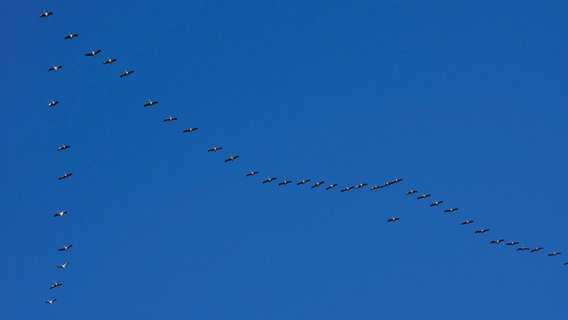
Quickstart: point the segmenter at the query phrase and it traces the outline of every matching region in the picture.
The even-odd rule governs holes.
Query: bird
[[[80,36],[78,34],[70,33],[64,37],[65,40],[72,39],[75,37],[76,37]]]
[[[523,247],[519,247],[515,250],[520,251],[525,251],[530,250],[530,248],[522,246]]]
[[[144,107],[149,107],[159,103],[159,101],[155,101],[149,100],[148,102],[144,104]]]
[[[367,183],[361,183],[356,186],[354,187],[357,189],[363,188],[363,187],[367,186]]]
[[[94,50],[89,52],[84,55],[86,56],[90,56],[94,57],[95,56],[102,51],[100,50],[102,49],[96,49],[98,50]]]
[[[55,65],[51,67],[51,69],[50,67],[48,71],[57,71],[61,68],[63,67],[60,65]]]
[[[57,151],[60,151],[65,150],[71,147],[71,146],[63,144],[61,146],[57,148]]]
[[[132,70],[124,70],[126,71],[119,76],[121,78],[128,76],[136,71]]]
[[[531,252],[536,252],[541,250],[545,248],[541,247],[537,247],[533,249],[532,248]]]
[[[386,221],[389,222],[394,222],[400,220],[398,217],[393,217],[391,218],[390,218]]]
[[[513,246],[519,244],[519,242],[515,241],[510,241],[512,242],[507,242],[506,245]]]
[[[345,187],[345,188],[340,191],[343,192],[349,191],[355,187],[353,186],[349,186]]]
[[[52,304],[58,299],[54,298],[53,299],[47,300],[44,302],[51,305]]]
[[[418,195],[417,199],[424,199],[431,196],[431,194],[423,194],[419,196]]]
[[[69,263],[68,261],[62,264],[57,266],[57,268],[61,269],[65,269],[68,265]]]
[[[317,182],[311,186],[311,188],[315,188],[323,184],[324,183],[326,182],[323,181],[319,181]]]
[[[385,187],[381,185],[373,185],[370,189],[371,191],[381,188]]]
[[[61,283],[56,282],[52,284],[49,289],[50,289],[50,290],[58,287],[64,285]]]
[[[168,117],[163,120],[164,122],[168,122],[178,120],[178,119],[179,118],[170,116]]]
[[[479,229],[477,230],[473,233],[477,233],[482,234],[489,231],[491,229]]]
[[[568,262],[564,262],[564,265],[568,265]]]
[[[238,156],[240,155],[235,155],[231,156],[224,160],[226,162],[231,162],[240,157]]]
[[[497,240],[493,240],[489,243],[495,244],[498,244],[505,241],[504,239],[498,239]]]
[[[199,129],[199,128],[194,127],[190,127],[190,128],[183,130],[183,133],[190,133]]]
[[[108,65],[106,64],[111,64],[116,61],[118,60],[114,58],[106,58],[108,59],[104,61],[103,64]],[[133,70],[132,72],[134,72]]]
[[[419,192],[416,190],[412,189],[408,191],[404,194],[406,195],[410,195]]]
[[[561,252],[555,252],[557,251],[550,253],[549,252],[548,256],[556,256],[561,254]]]
[[[431,207],[437,206],[443,203],[445,201],[441,200],[440,201],[436,201],[430,204]]]
[[[58,104],[59,104],[59,101],[57,100],[53,100],[48,103],[48,107],[53,107]]]
[[[403,180],[403,178],[397,178],[389,182],[389,186],[391,184],[397,183]]]
[[[54,14],[52,13],[54,12],[49,11],[45,11],[39,15],[39,18],[46,18]]]
[[[304,179],[302,180],[298,182],[297,181],[297,185],[301,185],[305,184],[310,181],[312,180],[309,179]]]
[[[259,173],[259,171],[252,171],[248,172],[245,176],[249,177],[252,176],[253,176]]]
[[[269,183],[277,179],[276,177],[270,177],[261,182],[264,184],[265,183]]]
[[[63,176],[58,177],[58,180],[62,180],[67,178],[73,175],[71,174],[73,173],[66,173],[62,175]]]
[[[458,208],[452,208],[444,210],[444,212],[451,213],[458,210]]]
[[[223,149],[223,147],[215,147],[208,149],[208,152],[215,152]]]
[[[73,245],[74,244],[71,244],[67,245],[63,247],[58,249],[58,251],[68,251]]]
[[[461,225],[466,225],[470,224],[474,222],[474,220],[467,220],[462,222],[461,221]]]
[[[334,184],[330,184],[327,188],[326,186],[326,190],[329,190],[337,186],[337,184],[336,183],[332,183]]]
[[[285,180],[279,183],[278,184],[279,186],[286,185],[292,182],[291,180]]]
[[[60,211],[54,214],[54,217],[61,217],[66,214],[67,214],[67,211],[65,210],[61,210],[63,211]]]

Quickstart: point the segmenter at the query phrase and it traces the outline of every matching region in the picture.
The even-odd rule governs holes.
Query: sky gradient
[[[568,6],[565,2],[501,1],[430,1],[283,1],[101,1],[82,3],[66,0],[38,4],[28,0],[0,4],[7,17],[1,22],[5,44],[0,56],[5,61],[0,122],[1,200],[4,221],[0,226],[0,319],[53,319],[67,317],[86,319],[419,319],[565,319],[568,278],[567,205],[564,185],[568,177],[568,108]],[[513,247],[488,243],[498,238],[546,248],[539,253],[519,252]],[[368,187],[403,177],[400,183],[371,192]],[[410,188],[433,195],[426,200],[404,195]],[[327,182],[319,188],[295,184],[302,179]],[[340,188],[367,182],[366,188],[341,193]],[[55,13],[45,20],[37,16],[46,9]],[[74,246],[67,253],[56,250],[71,242]],[[85,57],[86,52],[102,49],[96,57]],[[76,39],[63,40],[69,32],[80,34]],[[47,70],[58,63],[64,67],[55,73]],[[57,178],[67,171],[74,175],[58,182]],[[62,218],[52,217],[59,210],[70,212]],[[438,208],[427,205],[436,200],[445,200]],[[71,262],[65,270],[55,268],[66,260]],[[109,57],[118,59],[109,66],[101,63]],[[563,251],[563,256],[547,257],[551,251]],[[279,178],[270,184],[260,182],[271,176]],[[234,162],[223,162],[230,155],[240,155]],[[294,182],[286,186],[276,185],[285,178]],[[224,147],[217,153],[206,152],[213,146]],[[199,127],[198,131],[182,134],[187,127]],[[329,183],[339,183],[334,190],[323,189]],[[460,208],[453,214],[442,212],[449,207]],[[150,100],[160,101],[153,107],[142,106]],[[468,218],[476,221],[469,226],[459,225]],[[68,150],[55,151],[62,144],[72,145]],[[251,170],[261,171],[257,176],[244,177]],[[485,234],[473,233],[482,227],[491,229]],[[53,108],[46,105],[53,99],[61,102]],[[125,69],[136,73],[119,79]],[[64,286],[49,290],[55,280]],[[56,296],[53,306],[42,302]],[[390,217],[399,217],[401,221],[386,223]],[[164,122],[171,115],[180,120]]]

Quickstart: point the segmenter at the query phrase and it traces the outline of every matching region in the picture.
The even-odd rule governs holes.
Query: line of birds
[[[368,190],[372,191],[388,187],[403,181],[403,178],[397,178],[381,184],[370,186]],[[341,193],[364,188],[368,186],[367,182],[346,186],[340,190]],[[531,249],[522,245],[515,250],[520,251],[524,251],[537,252],[543,250],[543,247],[536,247]],[[88,57],[95,57],[103,50],[95,49],[84,54]],[[325,184],[325,181],[319,180],[309,185],[312,190]],[[272,183],[277,180],[277,177],[269,176],[262,180],[262,184]],[[160,102],[156,100],[149,100],[142,105],[145,107],[153,107]],[[296,182],[297,187],[311,183],[311,179],[304,179]],[[65,210],[61,210],[53,215],[56,218],[61,218],[69,213]],[[73,244],[69,244],[57,249],[61,252],[68,252],[73,246]],[[50,11],[44,11],[38,17],[46,19],[54,14]],[[293,181],[285,179],[277,183],[278,186],[285,186],[293,183]],[[70,33],[64,36],[64,40],[69,40],[80,36],[75,33]],[[223,147],[215,146],[207,150],[207,152],[214,153],[224,149]],[[232,162],[239,158],[239,155],[231,155],[224,160],[224,162]],[[190,127],[183,130],[182,133],[192,133],[200,129],[196,127]],[[483,234],[489,232],[490,228],[482,228],[474,231],[475,234]],[[431,197],[430,193],[424,193],[416,197],[417,201]],[[126,70],[118,77],[123,78],[131,75],[135,70]],[[68,179],[74,173],[68,172],[58,177],[58,180]],[[118,60],[110,57],[102,62],[108,66]],[[429,204],[430,207],[436,207],[443,204],[444,200],[438,200]],[[442,210],[446,213],[452,213],[458,211],[458,207],[452,207]],[[400,217],[391,217],[386,220],[388,224],[400,221]],[[329,183],[324,190],[330,190],[337,187],[339,183]],[[48,288],[51,290],[59,287],[64,284],[56,281]],[[250,177],[255,176],[261,172],[254,170],[246,173],[245,176]],[[61,101],[53,100],[48,103],[49,108],[57,106]],[[166,122],[178,121],[177,117],[170,116],[162,120]],[[404,194],[407,196],[418,194],[418,190],[411,189]],[[69,264],[69,260],[64,263],[56,267],[59,269],[65,270]],[[57,151],[63,151],[72,147],[64,144],[57,148]],[[57,71],[63,67],[60,65],[53,65],[48,71]],[[496,239],[489,242],[492,244],[499,244],[505,241],[504,239]],[[510,246],[515,246],[520,243],[517,241],[510,241],[504,244]],[[464,220],[460,225],[469,225],[475,222],[473,220]],[[548,256],[557,256],[562,253],[558,251],[552,251]],[[57,299],[53,298],[45,301],[48,304],[53,304]],[[568,261],[563,263],[568,266]]]

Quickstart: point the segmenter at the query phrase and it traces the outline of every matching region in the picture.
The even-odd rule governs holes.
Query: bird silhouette
[[[150,107],[154,105],[159,103],[159,101],[155,101],[149,100],[148,102],[144,104],[144,107]]]
[[[195,131],[199,129],[199,128],[194,127],[190,127],[190,128],[183,130],[183,133],[190,133]]]
[[[65,40],[72,39],[79,36],[78,34],[70,33],[64,37]]]
[[[264,184],[265,183],[270,183],[278,178],[275,177],[270,177],[261,182]]]
[[[324,183],[326,182],[323,181],[319,181],[317,182],[311,186],[311,188],[315,188],[323,184]]]
[[[226,162],[231,162],[240,157],[238,156],[240,155],[235,155],[231,156],[224,160]]]
[[[64,175],[58,177],[58,180],[62,180],[67,178],[73,175],[71,174],[73,173],[67,173],[63,174]]]
[[[94,50],[89,52],[84,55],[86,56],[90,56],[94,57],[95,56],[102,51],[100,50],[102,49],[96,49],[98,50]]]
[[[108,58],[102,63],[106,65],[112,64],[112,63],[117,61],[117,59],[113,58]],[[134,72],[133,70],[132,72]],[[127,73],[126,75],[128,75]]]

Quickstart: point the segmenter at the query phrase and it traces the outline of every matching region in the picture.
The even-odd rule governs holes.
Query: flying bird
[[[477,233],[482,234],[486,232],[490,231],[490,229],[481,229],[477,230],[473,233]]]
[[[208,149],[208,152],[215,152],[223,149],[223,147],[215,147]]]
[[[325,182],[323,181],[319,181],[317,182],[311,186],[311,188],[315,188],[323,184]]]
[[[277,184],[280,185],[278,186],[286,185],[292,182],[291,180],[287,180],[283,181]]]
[[[382,185],[375,185],[370,188],[371,192],[372,191],[377,189],[385,187]]]
[[[67,245],[63,247],[58,249],[58,251],[68,251],[73,245],[74,244],[71,244]]]
[[[533,249],[532,248],[531,252],[537,252],[545,248],[541,247],[537,247]]]
[[[79,36],[78,34],[70,33],[64,37],[65,40],[72,39]]]
[[[56,151],[60,151],[65,150],[71,147],[71,146],[63,144],[64,145],[62,145],[56,149],[58,150]]]
[[[58,287],[64,285],[61,283],[56,282],[52,284],[49,289],[50,289],[50,290]]]
[[[353,186],[349,186],[345,187],[345,188],[340,191],[343,192],[349,191],[355,187]]]
[[[199,128],[194,127],[190,127],[190,128],[183,130],[183,133],[190,133],[199,129]]]
[[[58,299],[54,298],[53,299],[47,300],[44,302],[51,305],[52,304]]]
[[[452,208],[444,210],[444,212],[451,213],[458,210],[458,208]]]
[[[71,174],[73,173],[66,173],[62,175],[63,176],[58,177],[58,180],[62,180],[67,178],[73,175]]]
[[[259,171],[251,171],[249,172],[244,176],[248,176],[247,177],[255,175],[259,173]]]
[[[103,62],[103,64],[108,65],[108,64],[112,64],[114,62],[118,60],[114,58],[109,58]],[[132,72],[134,72],[133,70]]]
[[[231,156],[223,161],[227,162],[231,162],[240,157],[238,156],[240,155],[233,155],[235,156]]]
[[[67,214],[67,211],[65,210],[61,210],[63,211],[60,211],[54,214],[54,217],[61,217],[66,214]]]
[[[261,182],[264,184],[265,183],[269,183],[277,179],[276,177],[270,177]]]
[[[442,200],[440,201],[436,201],[430,204],[431,207],[437,206],[443,203],[444,201]]]
[[[466,225],[470,224],[474,222],[474,220],[468,220],[464,221],[460,224],[462,225]]]
[[[389,186],[391,184],[397,183],[403,180],[403,178],[399,178],[395,179],[389,182]]]
[[[498,244],[505,241],[504,239],[498,239],[497,240],[493,240],[489,243],[495,244]]]
[[[132,70],[124,70],[126,71],[119,76],[121,78],[128,76],[136,71]]]
[[[297,185],[301,185],[305,184],[310,181],[312,180],[309,179],[304,179],[302,180],[298,182],[297,181]]]
[[[61,68],[63,67],[60,65],[55,65],[51,67],[51,69],[50,67],[48,71],[57,71]]]
[[[148,102],[144,104],[144,107],[150,107],[154,105],[159,103],[159,101],[155,101],[149,100]]]
[[[507,242],[506,245],[511,246],[513,246],[519,244],[519,242],[515,241],[510,241],[512,242]]]
[[[410,195],[419,192],[416,190],[412,189],[408,191],[404,194],[406,195]]]
[[[419,196],[418,195],[417,199],[423,199],[427,198],[431,196],[431,194],[423,194]]]
[[[61,269],[65,269],[68,265],[69,263],[68,261],[63,264],[57,266],[57,268]]]
[[[394,222],[400,220],[398,217],[393,217],[391,218],[390,218],[386,221],[389,222]]]
[[[100,50],[102,49],[96,49],[98,50],[94,50],[89,52],[84,55],[86,56],[90,56],[94,57],[95,56],[102,51]]]
[[[561,252],[555,252],[557,251],[550,253],[549,252],[548,256],[556,256],[561,254]]]
[[[48,107],[53,107],[58,104],[59,104],[59,101],[57,100],[53,100],[48,103]]]
[[[519,247],[515,250],[520,251],[525,251],[530,250],[530,248],[522,246],[523,247]]]
[[[168,122],[178,120],[178,119],[179,118],[170,116],[168,117],[163,120],[164,122]]]
[[[46,18],[54,14],[52,13],[54,12],[49,11],[45,11],[39,15],[39,18]]]
[[[336,187],[338,185],[336,183],[332,183],[334,184],[330,184],[327,188],[326,186],[326,190],[329,190]]]
[[[354,187],[357,189],[363,188],[363,187],[367,186],[367,183],[361,183],[356,186]]]

